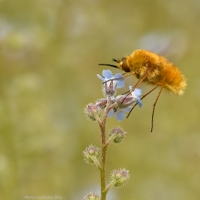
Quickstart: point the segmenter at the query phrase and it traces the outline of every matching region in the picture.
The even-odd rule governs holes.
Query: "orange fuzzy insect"
[[[135,85],[133,88],[133,90],[142,82],[144,82],[156,86],[141,98],[142,99],[153,91],[158,87],[160,87],[160,90],[156,99],[153,105],[152,120],[151,133],[153,129],[153,120],[155,107],[163,88],[164,88],[178,95],[182,95],[187,85],[185,78],[181,71],[164,57],[160,56],[155,53],[148,51],[138,49],[140,50],[135,50],[131,55],[124,58],[120,60],[113,59],[113,61],[117,62],[117,65],[107,64],[98,64],[101,65],[110,66],[116,68],[118,68],[128,73],[128,75],[134,74],[139,80]],[[127,75],[123,76],[126,77]]]

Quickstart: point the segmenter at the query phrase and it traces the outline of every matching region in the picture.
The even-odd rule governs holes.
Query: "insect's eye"
[[[130,69],[127,63],[127,60],[125,59],[123,60],[121,65],[123,70],[126,72],[130,72]]]

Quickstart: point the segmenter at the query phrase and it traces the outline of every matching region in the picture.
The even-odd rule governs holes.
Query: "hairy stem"
[[[108,147],[106,139],[106,123],[109,111],[115,106],[109,101],[108,102],[107,107],[106,107],[102,121],[98,120],[98,123],[101,131],[101,135],[102,151],[101,170],[100,168],[101,184],[101,200],[106,200],[106,197],[108,190],[106,190],[106,159],[107,147]]]

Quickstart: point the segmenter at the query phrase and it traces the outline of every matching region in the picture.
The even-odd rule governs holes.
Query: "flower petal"
[[[123,79],[123,77],[121,73],[118,73],[114,75],[114,78],[119,78]]]
[[[142,107],[142,102],[140,98],[138,97],[136,97],[136,100],[140,108]]]
[[[128,114],[131,110],[132,108],[133,107],[129,106],[123,110],[125,111],[123,112],[128,112]]]
[[[109,111],[108,116],[111,117],[115,114],[114,110],[113,109]]]
[[[120,111],[116,112],[115,116],[118,121],[122,121],[125,117],[126,119],[126,115],[124,111],[122,110],[118,110]]]
[[[141,109],[142,106],[142,102],[139,96],[142,94],[142,90],[137,88],[132,92],[133,97],[134,96],[135,97],[138,104]]]
[[[109,70],[103,70],[103,72],[102,73],[105,78],[108,79],[112,78],[113,76],[112,72]]]
[[[125,82],[123,77],[122,74],[119,73],[117,74],[112,78],[117,80],[115,80],[117,83],[117,88],[121,88],[124,87],[124,82]]]
[[[105,78],[104,79],[101,75],[97,74],[97,77],[104,82]]]
[[[137,88],[134,90],[135,97],[136,96],[140,96],[142,94],[142,90]]]
[[[140,108],[142,107],[142,102],[139,96],[142,94],[142,90],[137,88],[133,91],[132,90],[132,86],[129,86],[129,89],[132,95],[136,100]]]

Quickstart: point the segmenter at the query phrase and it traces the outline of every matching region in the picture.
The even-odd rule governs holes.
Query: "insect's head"
[[[118,63],[118,68],[126,72],[130,72],[130,68],[128,67],[127,60],[124,56],[122,59],[118,59],[117,61],[117,59],[113,59],[113,61]]]
[[[127,59],[126,58],[118,59],[114,59],[113,57],[113,61],[117,63],[117,65],[109,64],[100,64],[98,65],[108,66],[120,69],[126,72],[130,72],[130,69],[127,63]]]

